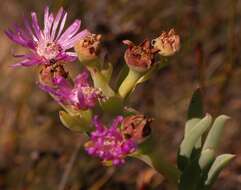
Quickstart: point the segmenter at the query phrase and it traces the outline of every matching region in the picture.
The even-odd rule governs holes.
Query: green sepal
[[[64,126],[72,131],[79,132],[87,132],[91,131],[90,124],[91,126],[91,112],[87,111],[83,112],[80,116],[80,114],[76,115],[71,115],[68,113],[64,111],[60,111],[59,114],[60,119],[62,123]]]
[[[210,187],[215,181],[218,176],[222,170],[222,169],[226,167],[235,156],[236,155],[228,154],[223,154],[219,156],[218,156],[213,163],[208,173],[208,176],[205,182],[205,184],[206,188]]]

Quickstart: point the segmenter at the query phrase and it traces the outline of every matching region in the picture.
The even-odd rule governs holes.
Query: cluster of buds
[[[134,43],[128,40],[124,40],[123,43],[127,45],[128,47],[124,55],[125,61],[129,68],[129,72],[127,76],[119,88],[119,95],[124,98],[133,90],[141,77],[145,77],[145,75],[151,75],[147,72],[152,72],[155,68],[159,67],[154,67],[155,63],[155,55],[158,53],[163,56],[170,56],[177,52],[180,48],[180,40],[179,36],[175,34],[173,29],[168,32],[162,32],[160,36],[152,41],[146,40],[139,45],[134,45]]]
[[[144,40],[140,45],[136,45],[132,42],[128,40],[124,40],[123,43],[127,45],[128,47],[125,53],[124,57],[127,64],[130,68],[138,72],[144,72],[148,70],[152,67],[155,62],[155,54],[158,53],[163,56],[170,56],[177,52],[180,48],[180,36],[175,33],[174,29],[172,29],[168,32],[162,32],[160,36],[152,41]]]

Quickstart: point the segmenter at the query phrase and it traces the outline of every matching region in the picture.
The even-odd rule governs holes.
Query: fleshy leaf
[[[189,120],[186,122],[185,129],[184,139],[187,135],[188,137],[188,135],[193,128],[201,119],[197,118],[193,118]],[[201,142],[202,144],[201,139],[202,138],[200,138],[195,145],[195,148],[201,148]]]
[[[203,146],[203,150],[208,149],[213,149],[215,151],[217,148],[219,144],[220,139],[223,131],[225,122],[229,119],[229,117],[225,115],[221,115],[215,119],[214,123],[210,130]]]
[[[208,177],[206,181],[205,180],[205,185],[207,186],[211,186],[214,182],[223,168],[226,167],[235,156],[236,155],[228,154],[224,154],[219,156],[215,159],[215,160],[210,169],[208,173]]]
[[[201,154],[199,161],[199,165],[202,170],[207,168],[212,163],[215,158],[215,151],[211,149],[206,149],[202,151]]]
[[[203,105],[203,100],[201,90],[200,88],[197,88],[194,92],[192,96],[191,102],[190,102],[188,110],[188,119],[197,118],[202,118],[204,116]]]
[[[203,134],[210,126],[212,121],[212,117],[211,116],[207,114],[204,118],[193,127],[193,129],[191,129],[189,134],[185,137],[180,146],[180,155],[186,157],[186,158],[190,158],[192,151],[194,147],[200,138]]]

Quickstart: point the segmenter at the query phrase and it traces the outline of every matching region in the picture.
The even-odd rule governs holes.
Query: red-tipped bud
[[[123,126],[122,131],[125,137],[125,138],[134,140],[136,142],[141,142],[145,137],[149,136],[151,132],[151,128],[150,125],[153,120],[154,119],[147,118],[143,115],[136,115],[132,116],[129,116],[125,118],[123,122]]]
[[[180,36],[175,33],[174,29],[172,29],[168,32],[162,32],[160,36],[152,41],[152,46],[159,50],[159,54],[163,56],[170,56],[176,53],[180,48]]]
[[[89,33],[84,37],[80,39],[75,46],[75,50],[77,54],[80,61],[90,61],[96,59],[98,55],[100,50],[100,46],[101,36],[100,34],[95,34]]]
[[[158,51],[158,50],[152,47],[150,41],[146,40],[139,45],[134,45],[134,43],[128,40],[124,40],[123,43],[128,46],[128,48],[125,53],[124,57],[126,62],[130,69],[134,70],[138,72],[144,72],[151,68],[154,63],[154,59],[155,55]]]

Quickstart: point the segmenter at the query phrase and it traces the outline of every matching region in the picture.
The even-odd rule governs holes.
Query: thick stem
[[[123,98],[125,98],[131,91],[136,84],[136,83],[138,80],[142,75],[139,73],[130,69],[128,74],[127,76],[120,86],[118,91],[120,96]]]

